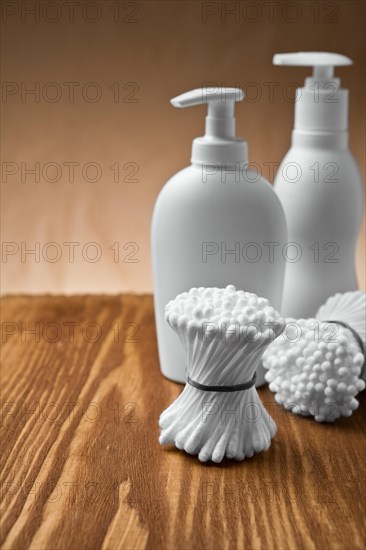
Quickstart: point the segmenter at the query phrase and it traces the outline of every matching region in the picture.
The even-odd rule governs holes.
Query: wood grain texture
[[[221,465],[201,465],[196,458],[171,448],[159,447],[157,422],[160,412],[179,394],[181,387],[160,376],[151,296],[126,296],[7,297],[2,300],[2,359],[1,544],[3,549],[76,549],[80,550],[224,548],[231,549],[361,549],[366,547],[364,515],[366,470],[365,421],[366,399],[363,393],[359,410],[349,419],[340,420],[334,425],[320,425],[309,419],[297,418],[276,405],[268,389],[260,389],[260,396],[278,425],[278,432],[268,452],[240,463],[225,462]]]

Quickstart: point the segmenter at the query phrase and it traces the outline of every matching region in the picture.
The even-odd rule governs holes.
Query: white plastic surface
[[[202,104],[207,104],[211,105],[220,103],[227,104],[230,102],[235,102],[242,101],[244,97],[244,92],[238,88],[223,87],[219,88],[211,87],[205,87],[192,90],[179,95],[172,99],[171,102],[173,106],[182,108]],[[213,115],[214,111],[212,111]]]
[[[196,138],[193,147],[192,165],[180,171],[169,180],[160,192],[154,208],[151,231],[155,313],[161,371],[167,377],[178,382],[185,382],[186,359],[184,351],[176,336],[167,325],[164,318],[165,305],[179,294],[193,287],[225,287],[229,284],[234,284],[238,290],[244,290],[268,298],[275,309],[279,309],[281,302],[285,264],[282,254],[278,253],[273,257],[270,242],[278,242],[280,247],[287,242],[286,224],[282,207],[271,185],[262,177],[248,167],[246,142],[233,138],[211,137]],[[227,117],[227,104],[234,108],[234,99],[240,100],[244,97],[240,89],[220,89],[207,93],[207,89],[190,92],[172,100],[178,107],[206,102],[217,116],[213,118]],[[257,372],[257,386],[264,384],[264,371],[261,365]]]
[[[361,176],[357,165],[348,148],[333,145],[331,136],[321,138],[320,146],[316,147],[316,136],[306,136],[306,143],[294,132],[292,146],[280,165],[275,180],[275,189],[284,209],[286,216],[289,242],[294,243],[290,249],[286,263],[285,279],[281,312],[284,316],[299,318],[314,317],[318,309],[331,295],[357,290],[358,286],[355,268],[355,249],[363,213],[363,193]],[[328,139],[328,147],[325,146]]]
[[[269,304],[268,300],[237,290],[230,284],[226,289],[210,288],[195,288],[178,296],[166,305],[166,319],[172,329],[180,336],[187,358],[187,373],[194,381],[207,386],[229,386],[246,383],[252,379],[263,352],[272,340],[284,330],[284,320]],[[276,424],[262,405],[254,386],[244,390],[229,392],[205,391],[187,384],[178,398],[161,415],[159,423],[161,429],[160,444],[173,444],[191,454],[197,455],[200,461],[221,462],[224,457],[242,460],[269,448],[272,438],[276,432]]]
[[[314,74],[328,78],[331,78],[333,74],[333,67],[338,66],[345,66],[350,65],[353,63],[351,59],[346,56],[340,54],[328,52],[319,52],[316,51],[312,52],[296,52],[275,54],[273,58],[273,65],[294,66],[311,66],[315,69]]]
[[[184,351],[177,337],[165,322],[164,313],[165,305],[177,295],[194,287],[223,287],[233,283],[237,289],[248,291],[267,298],[276,310],[280,309],[285,263],[281,251],[287,240],[286,227],[282,207],[272,188],[265,179],[252,171],[226,171],[215,167],[206,169],[202,166],[192,165],[172,177],[162,189],[155,205],[152,223],[152,252],[154,287],[154,300],[160,362],[162,373],[174,381],[185,382],[186,359]],[[264,384],[264,372],[261,366],[257,374],[257,385]],[[268,242],[280,242],[271,258]]]
[[[291,255],[287,261],[281,313],[287,317],[303,318],[313,317],[320,306],[333,294],[356,290],[358,286],[355,271],[355,249],[363,212],[363,193],[361,176],[357,164],[348,149],[348,92],[339,88],[338,82],[318,86],[307,79],[307,86],[297,91],[299,98],[295,105],[295,128],[292,134],[292,145],[278,169],[275,180],[275,189],[285,211],[289,242],[293,243]],[[276,64],[312,64],[328,62],[331,58],[334,65],[349,64],[350,60],[334,54],[323,54],[319,52],[308,52],[308,54],[282,54],[279,60],[275,55]],[[320,79],[313,77],[313,81]]]
[[[352,64],[352,60],[344,55],[326,52],[298,52],[296,53],[284,53],[274,55],[273,60],[274,65],[291,66],[308,66],[313,67],[313,75],[306,78],[304,87],[297,90],[295,106],[295,129],[311,131],[346,131],[348,126],[348,91],[340,88],[340,80],[333,75],[335,66],[344,66]]]
[[[205,136],[195,139],[193,142],[191,159],[193,163],[202,164],[206,163],[223,165],[232,167],[239,163],[243,167],[247,162],[247,146],[244,141],[235,137],[235,123],[234,108],[235,102],[242,101],[244,97],[243,90],[236,88],[222,88],[206,87],[187,92],[176,97],[171,100],[172,105],[179,108],[189,107],[201,104],[208,104],[208,109],[205,126]]]

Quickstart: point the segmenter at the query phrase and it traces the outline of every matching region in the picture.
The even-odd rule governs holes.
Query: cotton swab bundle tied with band
[[[179,295],[166,305],[166,320],[179,337],[185,350],[187,359],[187,383],[182,393],[161,415],[159,422],[161,433],[159,440],[161,444],[173,444],[191,454],[198,455],[199,460],[221,462],[224,457],[242,460],[259,452],[267,450],[276,431],[276,425],[261,403],[255,387],[255,373],[266,347],[284,330],[285,322],[270,305],[267,299],[259,297],[252,293],[237,290],[231,285],[224,289],[214,288],[194,288]]]
[[[343,416],[348,417],[358,408],[357,394],[365,388],[366,295],[362,290],[334,295],[319,309],[314,319],[288,319],[286,331],[268,347],[263,356],[263,365],[268,371],[266,375],[270,390],[275,393],[275,400],[293,413],[306,416],[313,416],[317,422],[331,422]]]

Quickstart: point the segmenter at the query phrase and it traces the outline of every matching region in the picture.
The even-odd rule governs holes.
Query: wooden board
[[[221,465],[201,465],[197,459],[177,450],[158,446],[158,420],[160,412],[179,394],[181,387],[160,376],[151,296],[88,296],[62,297],[41,296],[37,297],[7,297],[3,299],[2,328],[2,469],[1,544],[4,549],[156,549],[204,549],[221,548],[260,549],[365,548],[365,393],[361,397],[361,407],[350,419],[342,419],[334,425],[324,425],[287,413],[275,403],[268,389],[260,389],[260,396],[278,424],[278,433],[269,451],[241,463],[227,461]]]

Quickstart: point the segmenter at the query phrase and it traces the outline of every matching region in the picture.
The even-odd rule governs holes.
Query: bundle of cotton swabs
[[[286,332],[269,346],[263,356],[263,365],[268,371],[266,375],[270,390],[275,393],[275,400],[287,410],[302,416],[313,416],[317,422],[332,422],[342,417],[350,417],[360,404],[355,396],[365,388],[366,373],[364,348],[366,343],[366,294],[360,290],[332,296],[318,311],[315,318],[305,319],[287,319]]]
[[[261,403],[255,387],[255,373],[266,347],[284,330],[285,322],[270,305],[267,299],[259,297],[252,293],[237,290],[231,285],[224,289],[214,288],[194,288],[179,295],[166,305],[166,320],[179,337],[185,349],[187,360],[187,383],[182,393],[161,415],[159,422],[161,433],[159,440],[161,444],[173,444],[191,454],[198,455],[199,460],[221,462],[224,457],[240,460],[268,449],[272,438],[276,432],[276,425]]]

